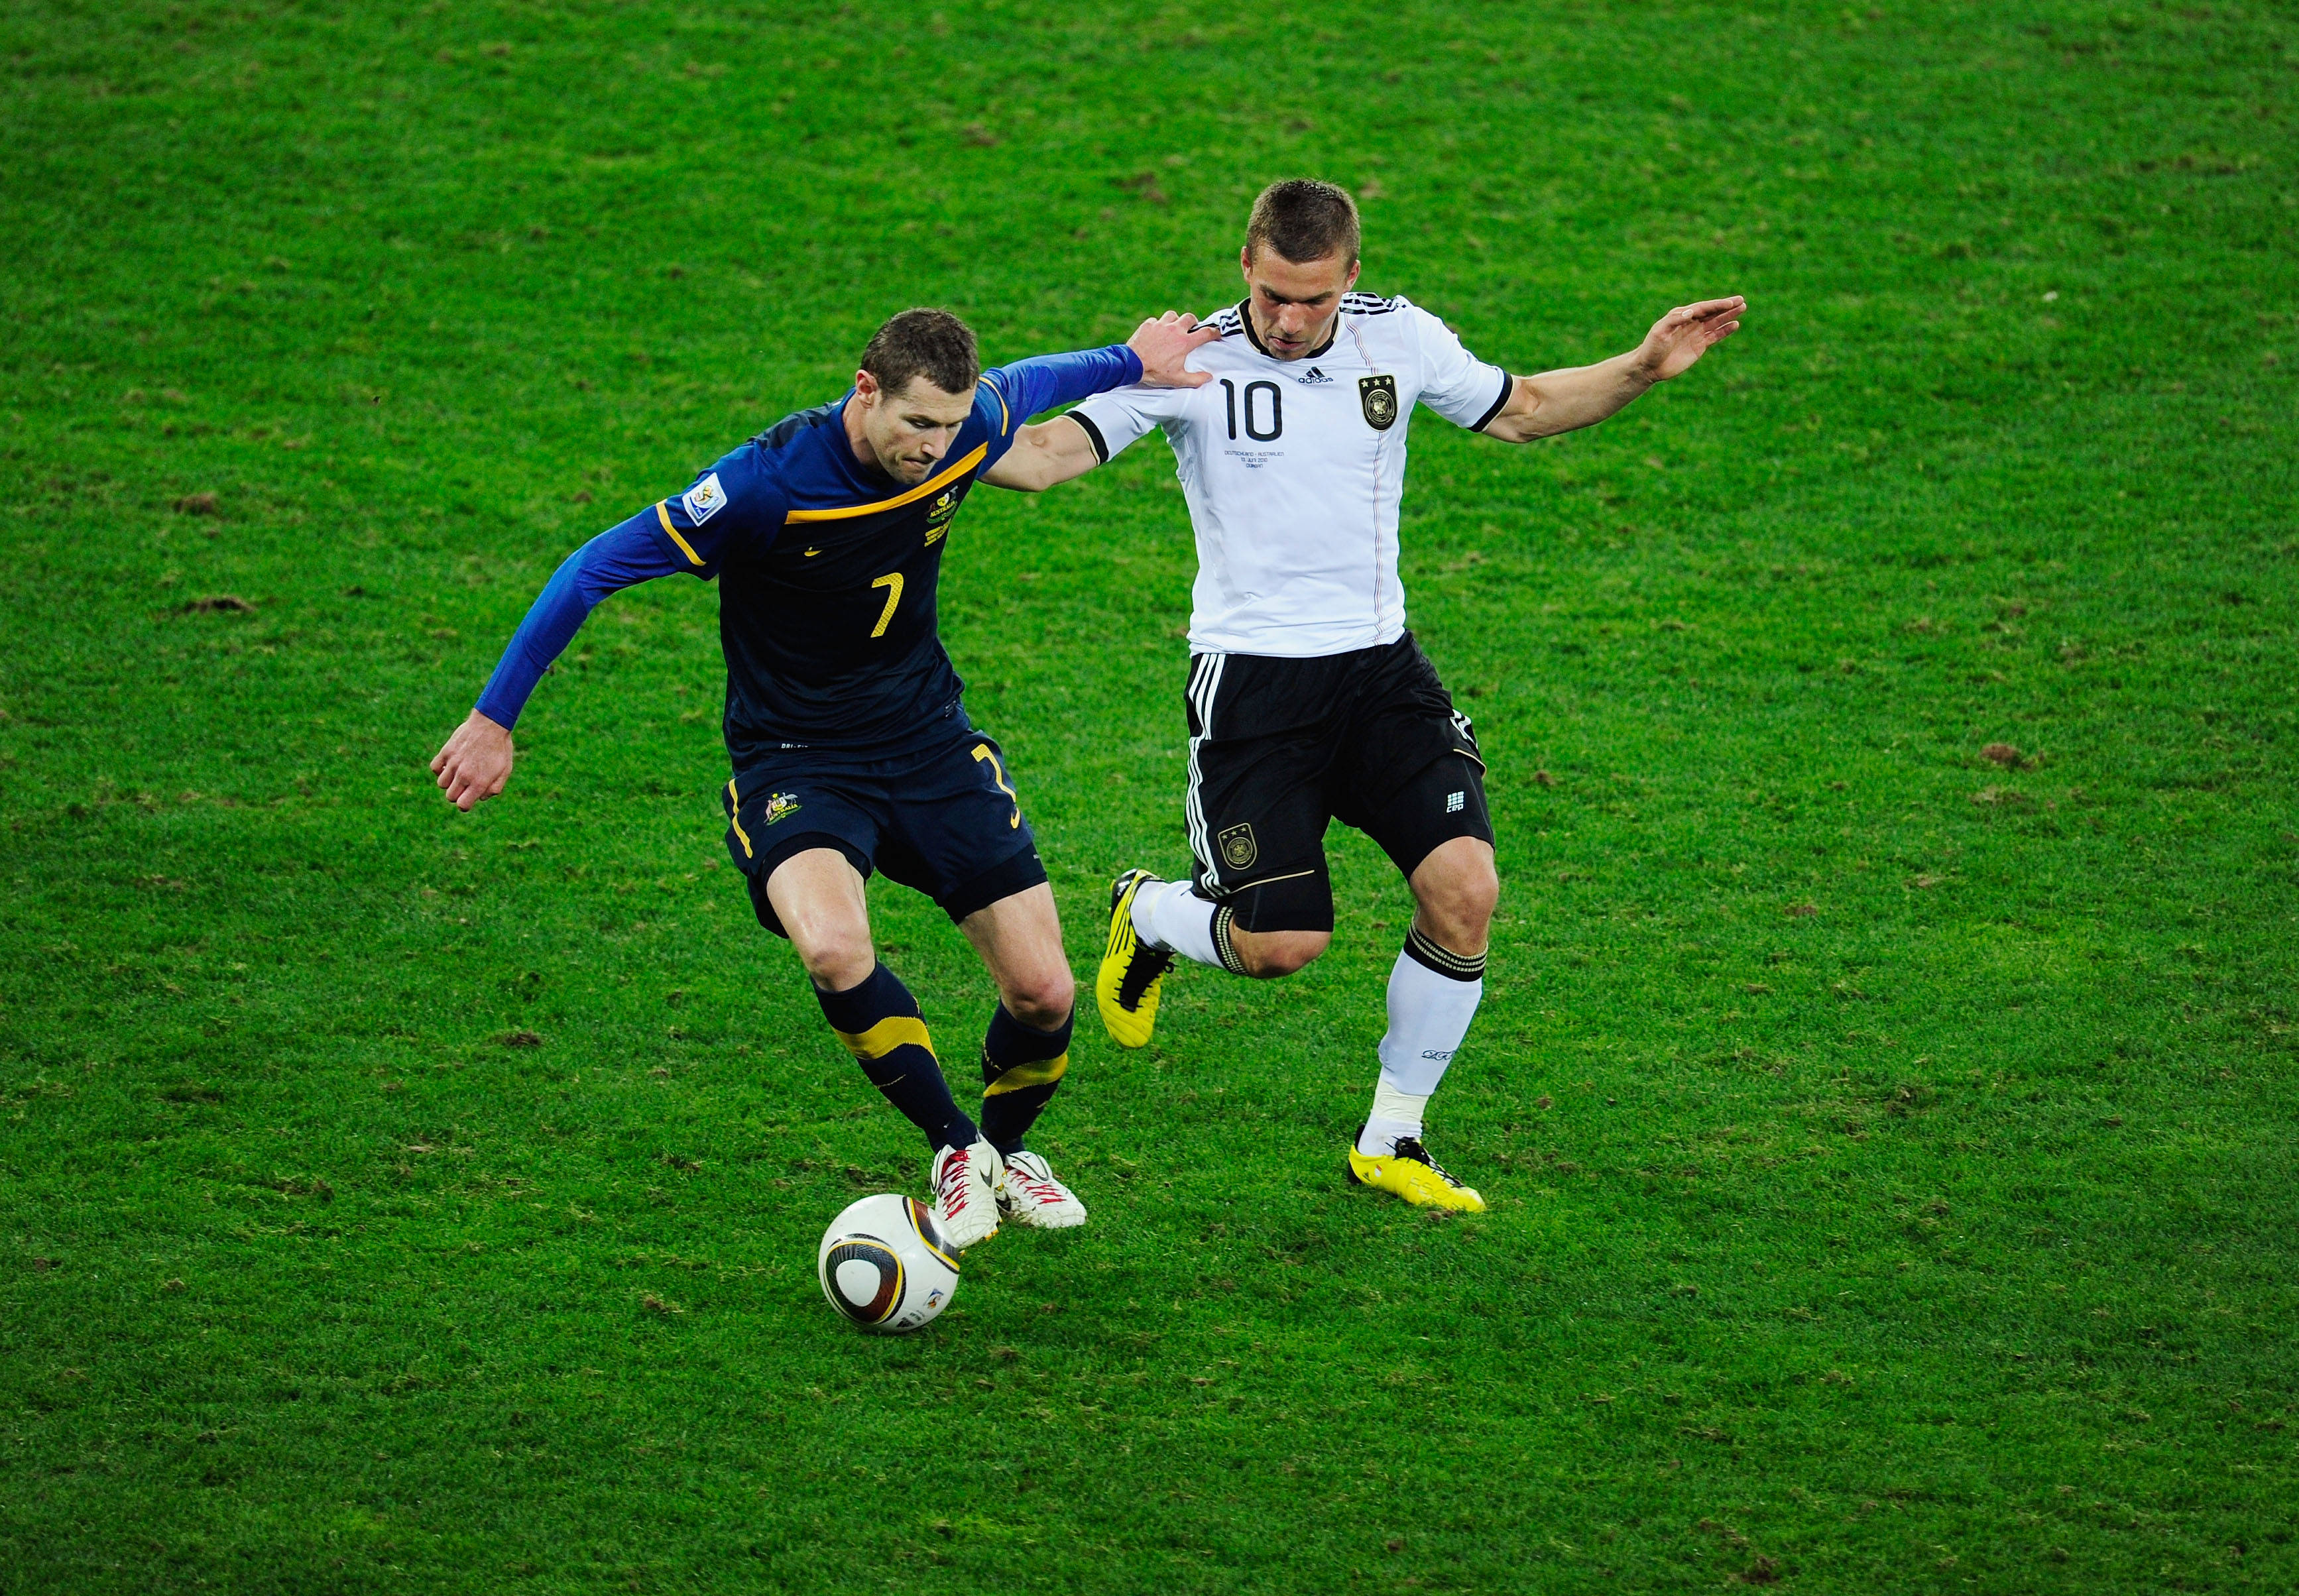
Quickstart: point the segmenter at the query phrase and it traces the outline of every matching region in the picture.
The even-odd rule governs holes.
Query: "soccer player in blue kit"
[[[598,602],[625,586],[682,572],[720,583],[720,631],[728,678],[723,727],[734,773],[721,794],[728,848],[762,925],[793,942],[829,1025],[879,1091],[924,1133],[933,1149],[933,1205],[950,1241],[964,1248],[994,1233],[1000,1218],[1048,1229],[1083,1224],[1086,1210],[1025,1139],[1066,1071],[1075,996],[1053,897],[998,742],[972,725],[936,625],[937,578],[952,520],[975,482],[1033,489],[1026,461],[1006,459],[1031,416],[1120,385],[1198,385],[1183,360],[1216,335],[1183,315],[1144,322],[1127,343],[981,370],[975,336],[955,315],[922,308],[894,316],[872,337],[847,396],[787,417],[702,471],[690,487],[602,533],[562,563],[517,631],[476,706],[431,763],[440,788],[463,811],[504,790],[513,763],[512,728],[530,692]],[[874,953],[863,887],[873,868],[934,898],[980,954],[1000,995],[982,1048],[984,1095],[979,1126],[953,1100],[914,997]]]

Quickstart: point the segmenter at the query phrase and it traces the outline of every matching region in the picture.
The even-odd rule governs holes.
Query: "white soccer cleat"
[[[1025,1149],[1006,1161],[997,1199],[1000,1215],[1025,1227],[1050,1229],[1080,1227],[1086,1223],[1087,1212],[1083,1202],[1054,1176],[1043,1156]]]
[[[969,1146],[946,1148],[938,1153],[933,1164],[934,1213],[947,1240],[957,1248],[964,1250],[996,1233],[1000,1214],[997,1192],[1005,1168],[995,1148],[985,1139],[979,1138]]]

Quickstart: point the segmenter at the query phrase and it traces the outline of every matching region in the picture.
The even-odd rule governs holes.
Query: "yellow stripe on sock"
[[[984,1088],[985,1097],[1035,1086],[1047,1085],[1058,1081],[1065,1075],[1068,1063],[1068,1054],[1065,1053],[1052,1059],[1022,1063],[1010,1069]]]
[[[904,1046],[917,1046],[933,1054],[929,1033],[923,1020],[915,1016],[894,1016],[880,1021],[861,1034],[834,1031],[840,1040],[858,1059],[876,1060]]]

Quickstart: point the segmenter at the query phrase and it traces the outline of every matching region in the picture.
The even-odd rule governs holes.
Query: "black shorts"
[[[811,848],[836,848],[866,880],[875,870],[931,897],[955,921],[1048,879],[996,740],[960,723],[964,734],[892,755],[806,748],[780,751],[737,773],[721,792],[730,856],[746,876],[752,906],[762,925],[777,935],[787,935],[768,900],[767,883],[776,867],[793,855]]]
[[[1193,657],[1188,695],[1190,765],[1185,812],[1199,894],[1235,906],[1235,924],[1247,930],[1330,930],[1334,921],[1322,839],[1336,818],[1373,838],[1407,878],[1435,848],[1459,836],[1494,839],[1482,781],[1483,767],[1470,719],[1459,711],[1409,633],[1394,644],[1309,659],[1208,653]]]

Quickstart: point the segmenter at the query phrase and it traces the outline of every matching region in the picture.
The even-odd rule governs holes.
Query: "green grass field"
[[[160,4],[26,0],[0,27],[0,1589],[12,1591],[2211,1591],[2299,1587],[2295,603],[2299,603],[2299,12],[2282,4],[1167,7]],[[1141,314],[1232,301],[1244,208],[1262,182],[1301,173],[1353,185],[1367,213],[1366,285],[1434,307],[1483,355],[1526,371],[1614,352],[1672,302],[1746,293],[1744,335],[1603,430],[1515,451],[1420,418],[1406,535],[1414,624],[1485,740],[1506,886],[1486,1007],[1437,1104],[1437,1149],[1494,1207],[1445,1223],[1340,1184],[1408,900],[1374,849],[1337,831],[1335,952],[1286,984],[1177,973],[1155,1048],[1121,1055],[1090,1017],[1040,1141],[1094,1210],[1083,1233],[1002,1236],[971,1255],[955,1309],[916,1338],[865,1340],[819,1300],[814,1241],[854,1194],[920,1183],[917,1144],[826,1035],[792,955],[756,928],[721,845],[715,589],[660,583],[603,607],[527,715],[512,791],[469,817],[444,808],[423,769],[558,559],[779,414],[839,393],[872,326],[916,302],[967,315],[993,360],[1120,336]],[[978,721],[1006,741],[1088,976],[1112,870],[1178,867],[1190,530],[1156,439],[1070,489],[969,500],[944,579],[944,626]],[[987,980],[931,905],[876,882],[880,939],[961,1074],[991,1005]]]

